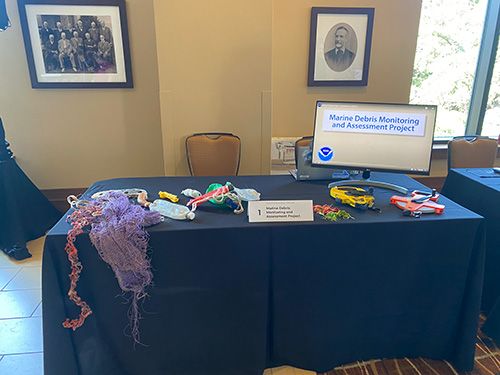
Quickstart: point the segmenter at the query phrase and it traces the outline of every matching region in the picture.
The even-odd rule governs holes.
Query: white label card
[[[313,204],[312,200],[299,200],[295,201],[252,201],[248,202],[248,214],[250,223],[261,222],[296,222],[313,221]]]

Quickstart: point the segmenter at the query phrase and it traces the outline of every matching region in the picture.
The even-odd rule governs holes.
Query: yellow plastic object
[[[174,203],[177,203],[179,200],[179,198],[175,195],[167,192],[161,191],[158,194],[161,199],[167,199]]]
[[[363,189],[358,187],[344,186],[339,186],[337,187],[332,187],[330,190],[330,196],[335,199],[336,202],[351,206],[357,208],[372,208],[375,202],[375,198],[371,193]]]

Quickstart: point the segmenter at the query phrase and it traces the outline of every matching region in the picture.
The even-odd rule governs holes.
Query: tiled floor
[[[28,248],[34,257],[20,262],[12,260],[0,251],[0,375],[43,375],[43,362],[41,288],[41,266],[44,238],[39,239],[28,243]],[[315,372],[306,371],[286,366],[266,370],[264,375],[315,375]]]
[[[14,261],[0,251],[0,375],[43,375],[43,358],[41,310],[41,264],[44,238],[29,242],[28,247],[34,257],[21,261]]]

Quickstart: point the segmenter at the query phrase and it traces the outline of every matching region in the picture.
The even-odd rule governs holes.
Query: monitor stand
[[[329,184],[328,187],[329,188],[340,186],[369,186],[374,187],[383,188],[396,191],[405,195],[409,194],[407,189],[401,186],[385,182],[370,180],[370,170],[364,170],[362,175],[362,179],[357,180],[349,179],[351,180],[336,181]]]

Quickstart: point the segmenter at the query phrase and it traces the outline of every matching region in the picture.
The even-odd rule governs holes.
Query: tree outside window
[[[438,114],[436,124],[435,139],[443,139],[464,134],[466,125],[484,22],[487,0],[423,0],[413,77],[410,102],[416,104],[438,104]],[[496,105],[498,109],[498,91],[497,89]]]

